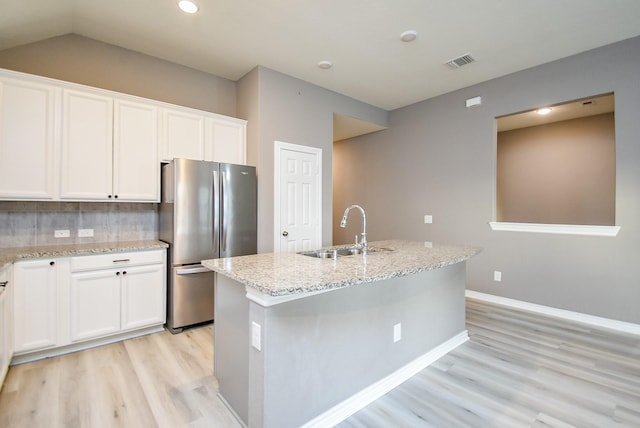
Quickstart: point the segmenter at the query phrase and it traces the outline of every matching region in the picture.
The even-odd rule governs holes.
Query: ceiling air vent
[[[472,63],[476,61],[474,57],[470,54],[468,53],[466,54],[448,61],[445,64],[451,69],[456,69],[468,64]]]

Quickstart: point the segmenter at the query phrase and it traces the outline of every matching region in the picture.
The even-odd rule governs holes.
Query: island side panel
[[[266,308],[251,302],[250,319],[262,325],[262,352],[252,350],[250,357],[251,373],[261,375],[251,381],[249,396],[249,427],[296,427],[301,425],[428,352],[465,330],[465,262],[446,267],[408,276],[348,287]],[[398,323],[402,324],[402,340],[393,343],[393,326]]]
[[[249,364],[250,329],[249,325],[249,302],[246,298],[245,286],[221,274],[216,273],[216,277],[214,301],[214,373],[219,383],[219,393],[246,426],[248,423]]]

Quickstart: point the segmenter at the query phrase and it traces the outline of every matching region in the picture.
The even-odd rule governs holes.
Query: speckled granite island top
[[[204,260],[203,265],[215,271],[269,296],[282,296],[302,293],[315,292],[388,279],[440,268],[467,260],[480,252],[481,248],[473,247],[435,244],[427,248],[423,242],[388,240],[368,243],[372,251],[365,256],[361,255],[342,256],[335,259],[324,259],[291,253],[269,253],[220,259]],[[347,246],[343,245],[329,248],[343,248]]]
[[[0,268],[6,264],[26,259],[33,259],[51,257],[66,257],[82,255],[109,253],[132,251],[148,250],[158,248],[167,248],[169,245],[161,241],[151,240],[139,241],[113,242],[62,245],[36,246],[30,247],[0,248]]]

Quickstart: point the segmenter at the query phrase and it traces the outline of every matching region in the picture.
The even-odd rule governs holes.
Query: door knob
[[[287,237],[288,236],[288,232],[286,231],[285,230],[282,234],[282,236]]]

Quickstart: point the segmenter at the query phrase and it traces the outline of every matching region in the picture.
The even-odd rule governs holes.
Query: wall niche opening
[[[545,115],[541,108],[496,118],[497,124],[496,222],[556,225],[615,226],[616,163],[615,144],[615,106],[614,93],[610,93],[544,107],[551,109]]]

